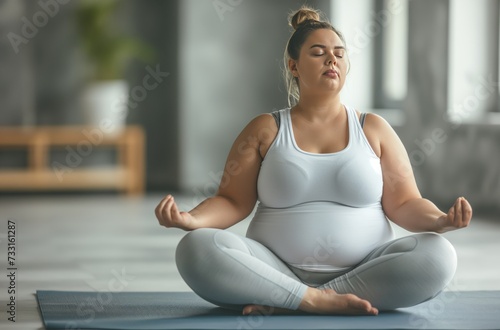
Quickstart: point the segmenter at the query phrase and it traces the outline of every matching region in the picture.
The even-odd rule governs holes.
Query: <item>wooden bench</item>
[[[144,186],[145,139],[143,129],[138,126],[128,126],[119,131],[107,134],[98,127],[72,126],[38,126],[29,128],[17,127],[0,127],[0,148],[26,148],[28,161],[28,166],[24,168],[0,168],[0,190],[9,191],[15,190],[30,191],[75,190],[94,190],[109,189],[123,191],[130,195],[143,194]],[[111,147],[116,148],[118,162],[107,166],[80,166],[83,160],[99,147]],[[50,151],[52,147],[64,148],[67,157],[61,161],[50,160]]]

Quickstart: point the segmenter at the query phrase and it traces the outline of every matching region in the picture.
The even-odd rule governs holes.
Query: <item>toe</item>
[[[376,308],[372,307],[371,303],[354,295],[348,295],[347,300],[348,300],[348,304],[351,310],[356,313],[367,314],[377,315],[378,314],[378,310]]]

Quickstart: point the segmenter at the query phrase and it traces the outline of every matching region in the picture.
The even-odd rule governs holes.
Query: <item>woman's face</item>
[[[289,68],[294,76],[298,77],[300,93],[308,92],[309,93],[334,92],[335,94],[339,93],[344,84],[348,68],[348,64],[346,50],[342,41],[334,31],[327,29],[319,29],[312,32],[308,37],[302,46],[298,61],[292,60],[289,61]]]

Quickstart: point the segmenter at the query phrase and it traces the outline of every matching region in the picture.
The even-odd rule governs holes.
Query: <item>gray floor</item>
[[[31,197],[0,197],[0,249],[1,253],[0,300],[0,329],[38,329],[43,328],[34,297],[35,290],[135,291],[189,291],[177,273],[174,263],[175,246],[184,233],[176,229],[167,229],[159,226],[154,215],[154,208],[162,196],[153,195],[145,198],[133,199],[115,196],[57,197],[53,196]],[[454,280],[447,290],[500,290],[500,217],[496,215],[475,217],[470,227],[444,235],[456,246],[459,259],[459,266]],[[16,316],[16,324],[7,321],[6,304],[8,300],[7,255],[7,225],[8,219],[16,223]],[[248,223],[248,219],[229,229],[244,235]],[[176,196],[178,203],[187,207],[193,204],[194,199],[190,197]],[[398,236],[408,234],[399,228],[395,228]]]

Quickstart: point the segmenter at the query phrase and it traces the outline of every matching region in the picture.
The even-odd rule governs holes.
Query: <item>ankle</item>
[[[310,311],[315,309],[318,305],[318,300],[321,294],[321,290],[314,288],[310,287],[308,288],[307,288],[306,292],[299,306],[299,309],[303,311]]]

